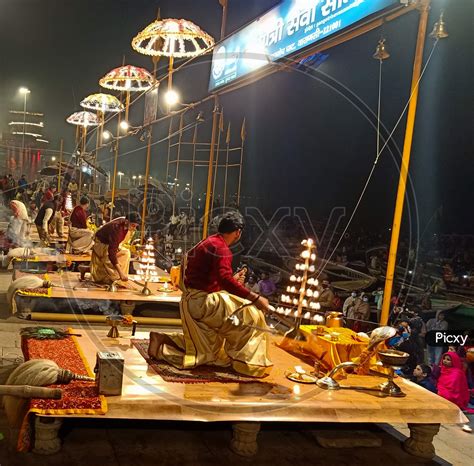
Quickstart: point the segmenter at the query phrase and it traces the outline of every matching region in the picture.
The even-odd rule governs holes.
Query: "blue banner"
[[[230,36],[214,49],[209,87],[210,91],[230,83],[273,62],[293,54],[302,49],[338,32],[371,15],[401,2],[394,0],[283,0],[281,3],[247,26]]]

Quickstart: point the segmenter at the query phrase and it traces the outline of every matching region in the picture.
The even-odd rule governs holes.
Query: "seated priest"
[[[232,366],[235,371],[247,376],[262,377],[268,373],[272,364],[268,357],[269,345],[268,334],[261,330],[267,327],[263,312],[267,311],[269,307],[268,300],[249,290],[243,284],[245,271],[233,275],[232,266],[232,253],[229,247],[240,239],[242,229],[244,225],[240,214],[231,212],[224,215],[219,224],[218,233],[202,241],[189,251],[183,261],[181,285],[183,293],[180,305],[183,334],[163,334],[155,332],[150,333],[149,355],[159,360],[165,360],[177,368],[188,369],[205,364],[219,366]],[[238,318],[233,322],[229,318],[232,314]]]
[[[85,196],[80,199],[80,203],[74,208],[70,216],[68,241],[67,245],[68,247],[68,251],[74,254],[81,254],[88,253],[92,248],[94,244],[94,232],[88,228],[87,221],[87,213],[89,206],[89,199]]]
[[[130,259],[130,251],[120,246],[130,233],[134,232],[138,225],[138,216],[134,212],[124,217],[119,217],[107,223],[97,230],[95,237],[95,243],[92,249],[91,264],[91,273],[93,281],[99,283],[110,284],[116,280],[128,281],[128,274]]]
[[[49,231],[49,227],[55,218],[55,214],[59,207],[60,206],[61,198],[59,195],[55,195],[53,199],[45,202],[43,204],[39,210],[34,222],[36,226],[40,240],[42,245],[48,246],[50,242]]]

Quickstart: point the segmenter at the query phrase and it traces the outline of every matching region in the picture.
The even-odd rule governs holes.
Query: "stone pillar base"
[[[231,441],[230,447],[233,452],[241,456],[250,457],[255,455],[258,451],[257,438],[260,428],[260,423],[256,422],[237,422],[232,424],[233,432],[233,437]]]
[[[408,424],[410,431],[410,438],[406,439],[403,444],[404,450],[415,456],[427,459],[432,459],[435,455],[435,449],[433,443],[434,436],[439,432],[440,424]]]
[[[58,435],[63,419],[51,417],[43,417],[35,416],[35,432],[33,453],[44,455],[51,455],[60,451],[61,447],[61,442]]]

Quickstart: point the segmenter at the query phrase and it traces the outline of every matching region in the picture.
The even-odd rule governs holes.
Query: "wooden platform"
[[[181,294],[180,290],[168,292],[159,291],[163,287],[163,283],[150,283],[149,287],[152,293],[149,297],[139,293],[143,287],[143,283],[134,283],[134,279],[138,280],[138,276],[129,275],[130,279],[128,283],[128,288],[121,288],[116,292],[105,291],[104,286],[98,285],[94,287],[89,287],[80,281],[80,274],[76,272],[67,272],[59,273],[48,273],[49,280],[52,282],[53,286],[51,294],[51,299],[60,298],[72,298],[76,299],[126,301],[134,301],[155,303],[168,302],[179,302],[181,298]],[[168,278],[170,275],[163,271],[159,271],[159,276]]]
[[[72,254],[66,253],[64,254],[37,254],[28,258],[18,257],[13,258],[12,263],[13,270],[23,270],[21,271],[34,270],[35,272],[48,271],[53,271],[59,268],[63,268],[67,267],[67,264],[76,263],[83,263],[88,264],[91,260],[91,254]]]
[[[187,384],[166,382],[147,366],[146,362],[123,332],[120,339],[106,338],[106,331],[89,331],[81,327],[78,342],[90,366],[94,368],[97,351],[120,351],[125,357],[125,368],[122,395],[107,397],[108,411],[104,416],[86,416],[106,419],[130,419],[196,421],[210,422],[219,421],[232,421],[237,423],[234,428],[234,439],[231,447],[240,454],[251,453],[252,448],[256,448],[256,438],[260,422],[326,422],[349,423],[361,422],[376,423],[408,423],[414,431],[426,429],[429,445],[440,424],[453,424],[464,422],[465,418],[455,405],[411,382],[401,379],[396,379],[407,396],[403,398],[379,397],[373,394],[351,390],[327,391],[312,385],[299,384],[289,381],[285,376],[285,372],[299,364],[310,372],[312,368],[275,346],[276,339],[272,342],[270,355],[274,365],[269,377],[249,384],[223,383]],[[367,387],[374,387],[386,379],[369,376],[350,376],[345,380],[340,381],[341,385],[354,384]],[[147,338],[148,334],[139,332],[135,338]],[[82,417],[76,415],[61,417]]]
[[[179,304],[182,295],[178,289],[167,292],[161,291],[162,283],[150,283],[149,288],[153,294],[147,296],[142,294],[143,284],[135,283],[131,280],[125,284],[127,288],[120,288],[115,292],[108,292],[105,285],[95,285],[89,281],[81,282],[79,272],[48,272],[47,276],[53,285],[48,294],[36,296],[28,292],[25,296],[20,292],[15,296],[16,306],[16,317],[34,320],[73,321],[78,322],[93,320],[98,322],[105,320],[105,316],[111,313],[132,314],[143,324],[154,325],[179,325]],[[16,279],[26,273],[14,269]],[[44,274],[35,274],[40,277]]]

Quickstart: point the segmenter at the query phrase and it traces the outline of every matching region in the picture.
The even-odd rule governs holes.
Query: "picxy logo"
[[[426,337],[426,343],[431,346],[439,346],[437,347],[447,346],[451,345],[462,346],[466,345],[469,339],[469,335],[465,332],[459,331],[458,332],[452,331],[438,331],[435,330],[427,332]]]

